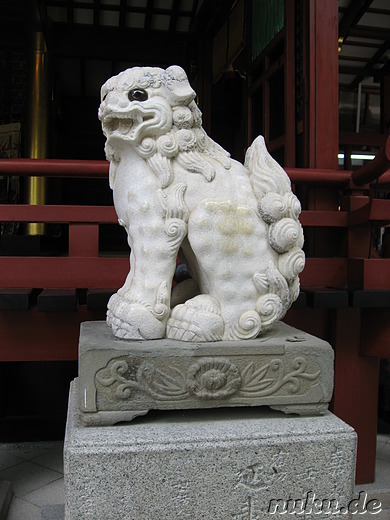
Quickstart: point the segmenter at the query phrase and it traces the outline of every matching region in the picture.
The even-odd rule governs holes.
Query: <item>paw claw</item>
[[[167,337],[173,339],[185,341],[217,341],[222,339],[224,328],[224,322],[220,312],[220,307],[218,301],[209,295],[200,295],[173,309],[167,324]]]
[[[164,337],[165,333],[165,320],[160,320],[145,306],[139,303],[133,303],[116,294],[109,300],[107,315],[107,322],[112,328],[114,335],[119,338],[132,340],[155,339]]]

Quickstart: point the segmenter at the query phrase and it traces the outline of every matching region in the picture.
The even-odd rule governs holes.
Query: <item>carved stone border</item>
[[[144,341],[125,341],[114,338],[104,322],[83,323],[80,337],[79,368],[79,407],[84,424],[112,424],[122,421],[128,421],[153,409],[185,409],[266,405],[284,412],[304,415],[325,413],[333,390],[333,351],[328,343],[281,323],[257,340],[208,343],[194,343],[166,340]]]

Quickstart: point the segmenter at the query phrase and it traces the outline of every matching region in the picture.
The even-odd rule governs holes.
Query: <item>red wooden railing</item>
[[[127,258],[113,256],[109,258],[99,255],[99,224],[117,222],[114,208],[110,206],[71,206],[57,205],[31,206],[22,204],[0,205],[0,222],[30,222],[61,223],[69,225],[69,252],[67,256],[25,257],[0,257],[0,288],[36,287],[55,288],[75,287],[92,288],[118,287],[122,285],[129,267]],[[367,258],[335,257],[315,258],[308,256],[301,278],[302,287],[325,286],[363,288],[390,288],[390,276],[386,276],[390,267],[390,260]],[[343,210],[334,203],[327,209],[304,207],[300,219],[304,228],[342,228],[346,231],[352,227],[369,225],[374,222],[390,222],[390,201],[371,199],[367,196],[362,198],[359,191],[358,204],[349,204],[349,211]],[[108,163],[104,161],[33,159],[8,159],[0,161],[0,175],[88,178],[108,178]],[[349,199],[354,199],[353,179],[373,179],[372,169],[360,176],[348,171],[286,168],[294,187],[305,186],[317,190],[350,191]],[[381,158],[376,174],[380,174],[379,183],[384,186],[390,182],[390,171],[384,171],[387,162]]]
[[[99,257],[99,224],[108,223],[117,223],[117,217],[113,206],[77,206],[49,205],[41,206],[19,205],[0,205],[0,221],[7,222],[22,222],[64,223],[69,225],[69,252],[67,256],[32,256],[26,257],[20,256],[0,257],[0,288],[22,288],[26,287],[41,288],[113,288],[121,286],[129,269],[129,263],[128,258],[118,257]]]

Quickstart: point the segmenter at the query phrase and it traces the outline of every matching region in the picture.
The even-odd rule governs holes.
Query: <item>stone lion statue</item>
[[[124,284],[111,298],[108,305],[107,320],[116,337],[134,340],[168,338],[193,342],[251,339],[282,318],[299,293],[299,274],[304,267],[303,234],[298,218],[301,209],[299,201],[292,192],[289,177],[266,150],[263,137],[258,137],[247,151],[244,165],[232,159],[228,153],[208,136],[202,127],[201,113],[195,101],[196,96],[183,69],[177,65],[166,69],[145,67],[131,68],[108,80],[102,87],[99,115],[106,140],[105,151],[110,164],[109,177],[119,223],[126,228],[130,250],[130,271]],[[192,278],[179,284],[171,291],[178,255],[187,265]]]

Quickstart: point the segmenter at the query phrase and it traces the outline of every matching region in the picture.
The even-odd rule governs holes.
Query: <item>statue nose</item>
[[[128,106],[129,102],[129,100],[125,97],[121,97],[118,102],[118,106],[121,108],[126,108]]]
[[[109,103],[111,107],[115,106],[121,108],[125,108],[128,106],[129,102],[127,98],[128,97],[123,94],[122,94],[116,92],[110,92],[109,97]]]

